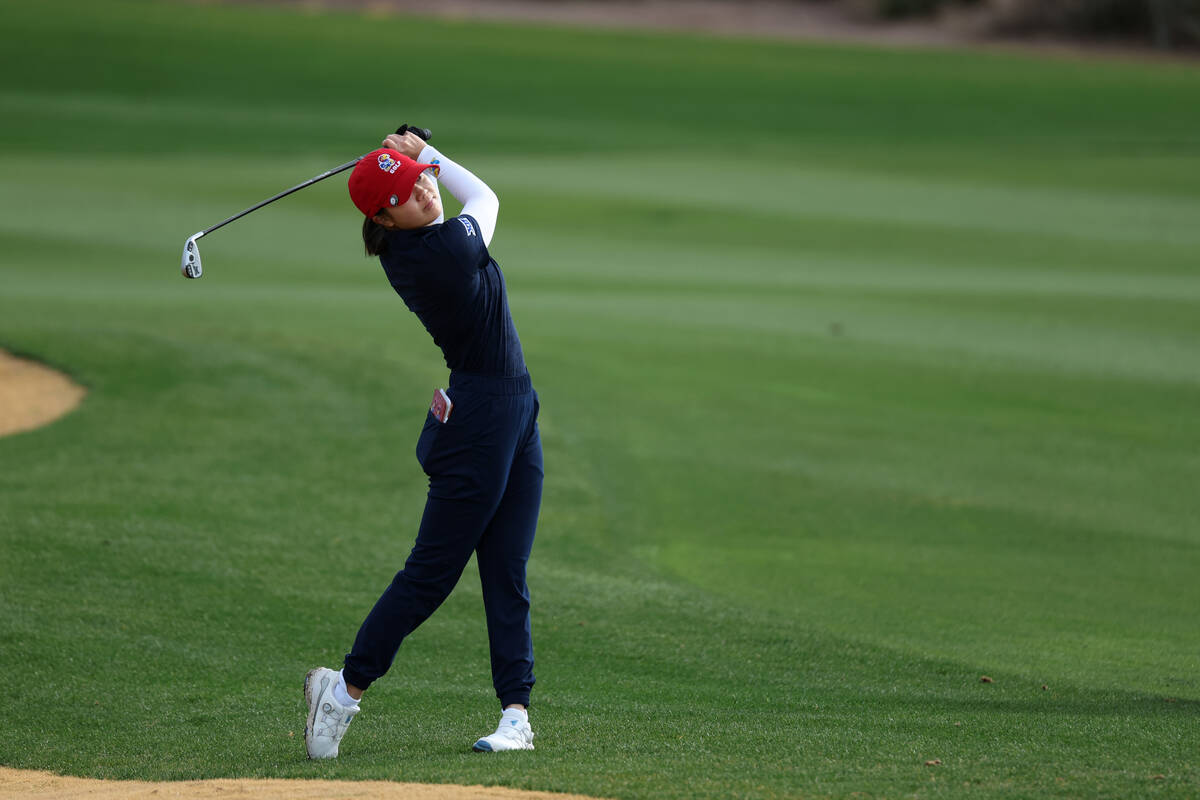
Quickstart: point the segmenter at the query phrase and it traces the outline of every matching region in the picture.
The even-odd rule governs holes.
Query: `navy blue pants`
[[[429,478],[428,495],[416,542],[404,566],[381,596],[359,630],[352,651],[345,657],[344,676],[348,684],[364,689],[388,671],[403,639],[426,620],[450,594],[474,551],[477,558],[489,637],[493,683],[502,705],[528,704],[534,682],[529,593],[526,581],[526,566],[534,538],[543,482],[543,459],[537,423],[539,404],[528,375],[514,378],[488,377],[452,372],[447,393],[454,404],[450,417],[444,425],[429,413],[417,444],[417,458]]]

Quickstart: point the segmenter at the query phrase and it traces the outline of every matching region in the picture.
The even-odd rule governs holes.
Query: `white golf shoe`
[[[350,723],[359,710],[358,705],[348,706],[340,704],[335,697],[333,689],[338,680],[338,672],[324,667],[310,670],[305,677],[304,690],[308,711],[305,733],[305,742],[308,758],[313,759],[337,758],[339,750],[339,743]]]
[[[477,740],[473,746],[473,750],[480,752],[496,752],[514,750],[534,750],[533,740],[534,735],[528,722],[508,716],[503,716],[495,733]]]

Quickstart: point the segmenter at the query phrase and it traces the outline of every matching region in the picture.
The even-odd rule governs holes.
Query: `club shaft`
[[[227,219],[200,232],[195,238],[208,234],[254,211],[278,200],[304,188],[355,166],[364,156],[361,156],[337,167],[331,169],[269,198]]]

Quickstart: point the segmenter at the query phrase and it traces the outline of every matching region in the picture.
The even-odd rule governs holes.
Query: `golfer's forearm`
[[[498,212],[498,198],[488,186],[470,171],[448,158],[428,144],[420,153],[417,160],[423,163],[431,163],[436,157],[439,168],[439,180],[463,206],[462,213],[472,216],[479,224],[485,245],[490,243],[495,230]]]

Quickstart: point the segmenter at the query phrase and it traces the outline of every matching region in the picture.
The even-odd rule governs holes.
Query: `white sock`
[[[515,719],[519,722],[524,723],[528,723],[528,715],[527,710],[514,708],[508,708],[503,710],[501,723],[502,723],[507,719]]]
[[[337,681],[333,689],[334,697],[338,703],[344,706],[358,706],[358,701],[352,698],[348,693],[347,686],[343,674],[339,670]]]

